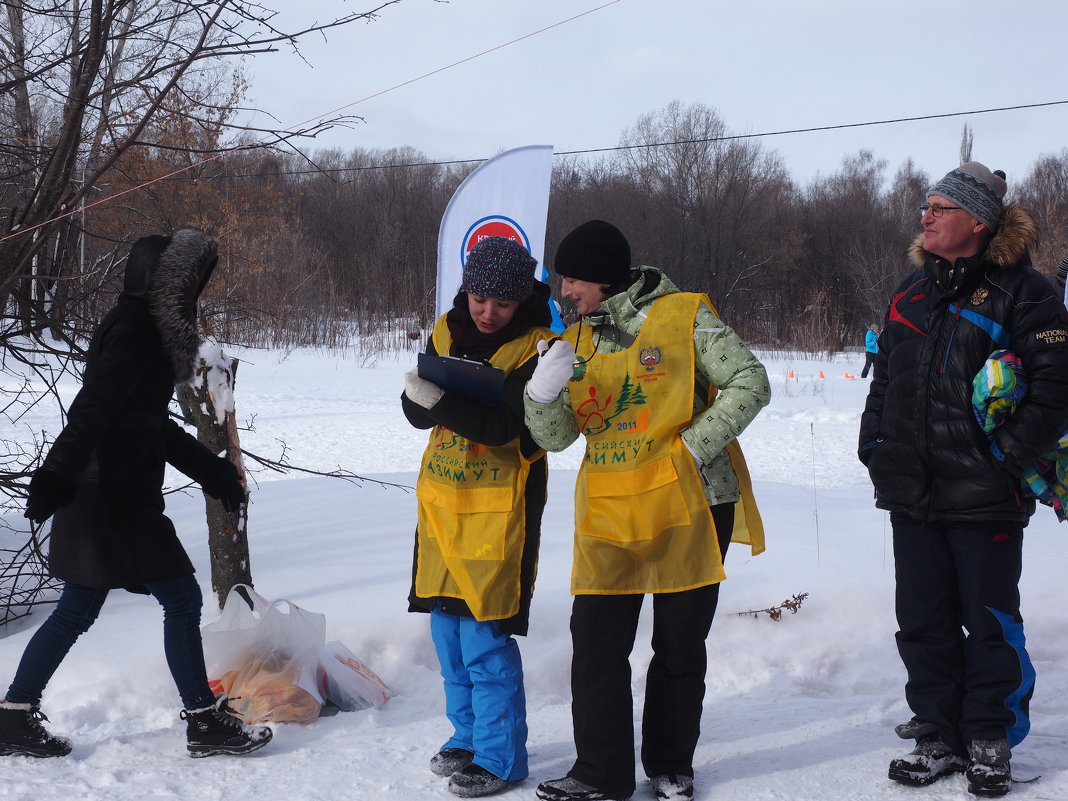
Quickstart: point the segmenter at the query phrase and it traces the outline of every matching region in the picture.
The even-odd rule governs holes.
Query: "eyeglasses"
[[[932,204],[924,203],[919,206],[919,210],[922,217],[928,210],[931,211],[933,217],[938,218],[942,217],[943,213],[947,211],[958,210],[962,210],[962,207],[952,206],[944,206],[940,204]]]

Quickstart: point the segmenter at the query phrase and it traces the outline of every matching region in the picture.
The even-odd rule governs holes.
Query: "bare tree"
[[[219,87],[240,83],[240,59],[289,47],[297,49],[302,38],[361,20],[373,19],[380,10],[400,0],[379,0],[371,11],[345,13],[331,21],[292,31],[274,27],[275,11],[251,0],[3,0],[5,16],[0,32],[0,88],[2,129],[14,132],[0,144],[0,180],[5,186],[4,219],[0,220],[0,300],[17,299],[26,328],[39,328],[45,310],[33,279],[41,277],[44,255],[55,249],[64,229],[73,225],[79,210],[122,157],[131,150],[178,148],[195,159],[211,158],[229,146],[226,141],[203,145],[154,141],[148,134],[154,121],[167,113],[179,113],[191,132],[220,121],[220,101],[231,99]],[[258,146],[272,146],[318,132],[345,120],[333,117],[301,130],[256,130],[222,119],[227,140],[241,132],[252,135]],[[57,271],[66,264],[56,260]]]
[[[159,168],[169,162],[170,172],[203,170],[238,144],[244,150],[279,148],[349,120],[338,116],[298,130],[253,129],[232,121],[245,89],[240,60],[287,48],[298,52],[301,39],[359,21],[368,21],[399,0],[370,0],[371,10],[344,12],[327,22],[283,30],[274,24],[277,13],[256,0],[0,0],[0,237],[0,356],[3,364],[41,375],[45,386],[26,384],[2,411],[9,423],[19,420],[24,410],[46,399],[56,399],[56,360],[80,356],[81,337],[87,335],[117,288],[114,268],[134,238],[203,220],[210,210],[195,215],[179,204],[181,192],[153,196],[142,185],[163,177]],[[40,436],[37,447],[16,465],[0,464],[0,504],[20,507],[26,478],[48,443]],[[20,548],[7,566],[14,576],[26,575],[15,562],[35,558],[37,548]],[[124,199],[138,191],[139,202],[125,207]],[[21,452],[18,442],[6,442],[7,453]],[[193,191],[191,203],[203,201],[206,195]],[[183,218],[167,217],[167,212],[181,212]]]
[[[960,165],[972,161],[972,154],[974,139],[974,133],[967,122],[965,124],[962,131],[960,146]]]

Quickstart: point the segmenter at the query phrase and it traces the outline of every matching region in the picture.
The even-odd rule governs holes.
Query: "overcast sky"
[[[301,45],[310,67],[287,52],[259,56],[250,64],[251,100],[287,128],[353,103],[346,111],[364,118],[363,124],[318,139],[308,147],[381,148],[411,145],[433,160],[486,158],[511,146],[551,143],[557,152],[613,147],[641,115],[661,109],[673,100],[715,108],[730,133],[772,132],[1068,100],[1068,3],[1063,0],[891,0],[885,3],[863,0],[617,0],[403,0],[369,24],[357,23]],[[973,158],[1021,178],[1039,155],[1057,153],[1068,145],[1068,104],[1039,108],[866,127],[765,137],[762,144],[781,153],[790,172],[801,182],[839,170],[843,158],[866,148],[888,163],[888,178],[908,157],[934,177],[957,165],[962,127],[968,122],[974,134]],[[349,10],[369,10],[374,0],[287,0],[281,26],[325,20]],[[365,101],[370,96],[602,5],[603,9]]]

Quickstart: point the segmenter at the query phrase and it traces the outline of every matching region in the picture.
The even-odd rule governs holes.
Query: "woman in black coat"
[[[88,349],[82,387],[69,408],[66,424],[30,481],[25,516],[39,525],[54,514],[49,550],[49,572],[66,583],[56,608],[30,640],[0,710],[0,753],[43,757],[69,754],[70,743],[45,731],[39,706],[43,690],[77,638],[92,626],[112,588],[152,594],[164,610],[164,648],[169,667],[183,702],[189,753],[193,756],[254,751],[272,739],[269,728],[246,726],[230,714],[225,697],[216,699],[208,684],[199,629],[202,596],[193,567],[164,511],[162,488],[166,463],[172,464],[235,512],[246,499],[236,466],[215,455],[169,418],[168,408],[175,384],[190,381],[199,346],[196,324],[196,300],[217,263],[217,242],[201,230],[183,229],[170,236],[146,236],[133,245],[125,269],[123,294],[95,331]]]

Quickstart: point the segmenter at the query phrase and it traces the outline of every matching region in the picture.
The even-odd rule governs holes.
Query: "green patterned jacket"
[[[724,447],[741,433],[770,400],[770,387],[765,368],[736,333],[702,303],[695,318],[694,339],[698,380],[716,386],[719,391],[712,404],[706,406],[703,399],[694,398],[695,421],[682,432],[682,438],[702,463],[701,471],[709,505],[739,501],[737,480]],[[637,335],[650,305],[659,297],[680,291],[661,270],[644,265],[628,289],[603,301],[598,312],[583,316],[583,322],[592,326],[605,326],[606,335],[594,338],[599,354],[616,352],[624,348],[610,332],[613,326],[627,335]],[[537,403],[524,394],[525,421],[534,440],[549,452],[560,452],[573,444],[580,434],[571,411],[568,390],[567,386],[556,400],[546,404]]]

